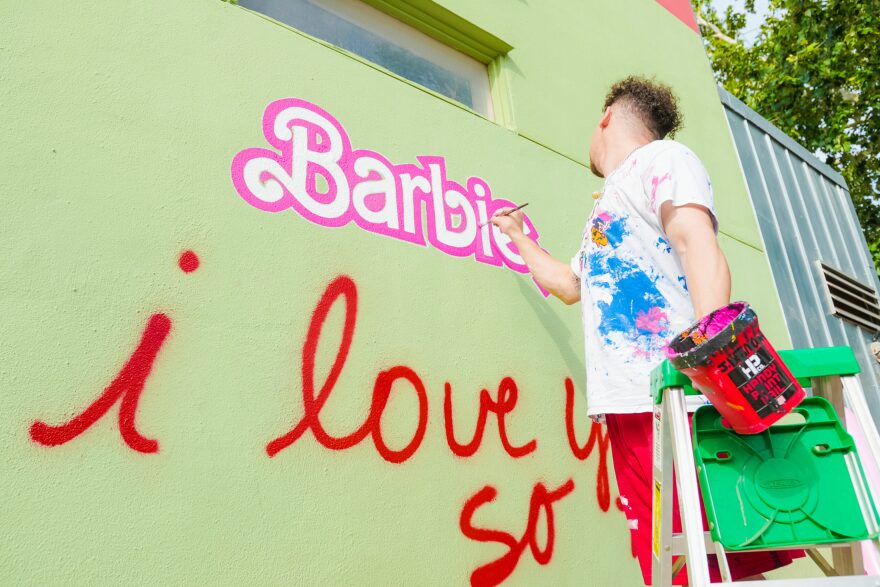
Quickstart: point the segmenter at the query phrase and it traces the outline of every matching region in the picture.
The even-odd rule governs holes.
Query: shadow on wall
[[[578,379],[582,378],[585,372],[585,365],[582,357],[573,349],[570,331],[564,323],[548,305],[561,302],[547,298],[539,297],[535,295],[534,287],[529,286],[520,275],[511,275],[520,290],[522,296],[531,308],[559,351],[572,377]]]

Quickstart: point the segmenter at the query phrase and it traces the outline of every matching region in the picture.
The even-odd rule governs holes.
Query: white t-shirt
[[[705,169],[695,154],[682,144],[669,140],[651,142],[635,150],[606,178],[602,196],[595,205],[585,228],[581,248],[571,261],[571,268],[580,279],[582,315],[586,344],[588,415],[596,417],[609,413],[648,412],[652,410],[649,383],[649,372],[665,358],[662,350],[669,339],[695,321],[682,264],[668,242],[660,220],[660,205],[669,200],[673,205],[698,204],[709,210],[717,233],[711,184]],[[698,395],[688,402],[697,405],[705,402]]]

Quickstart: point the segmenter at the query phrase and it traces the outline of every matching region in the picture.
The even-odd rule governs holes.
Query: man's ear
[[[599,122],[599,127],[603,129],[609,125],[612,115],[612,111],[610,106],[606,108],[604,113]]]

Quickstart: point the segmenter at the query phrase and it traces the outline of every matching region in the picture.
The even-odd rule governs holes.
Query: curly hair
[[[672,137],[683,126],[683,118],[678,107],[678,99],[670,87],[654,80],[638,76],[630,76],[613,84],[605,98],[603,110],[616,103],[624,104],[639,117],[642,122],[657,139],[662,139],[668,135]]]

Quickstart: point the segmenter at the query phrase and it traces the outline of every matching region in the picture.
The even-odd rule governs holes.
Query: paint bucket
[[[754,434],[763,431],[799,404],[806,394],[760,330],[756,313],[744,302],[735,302],[709,314],[675,337],[666,347],[666,354],[672,365],[691,379],[693,385],[709,399],[729,425],[739,434]]]

